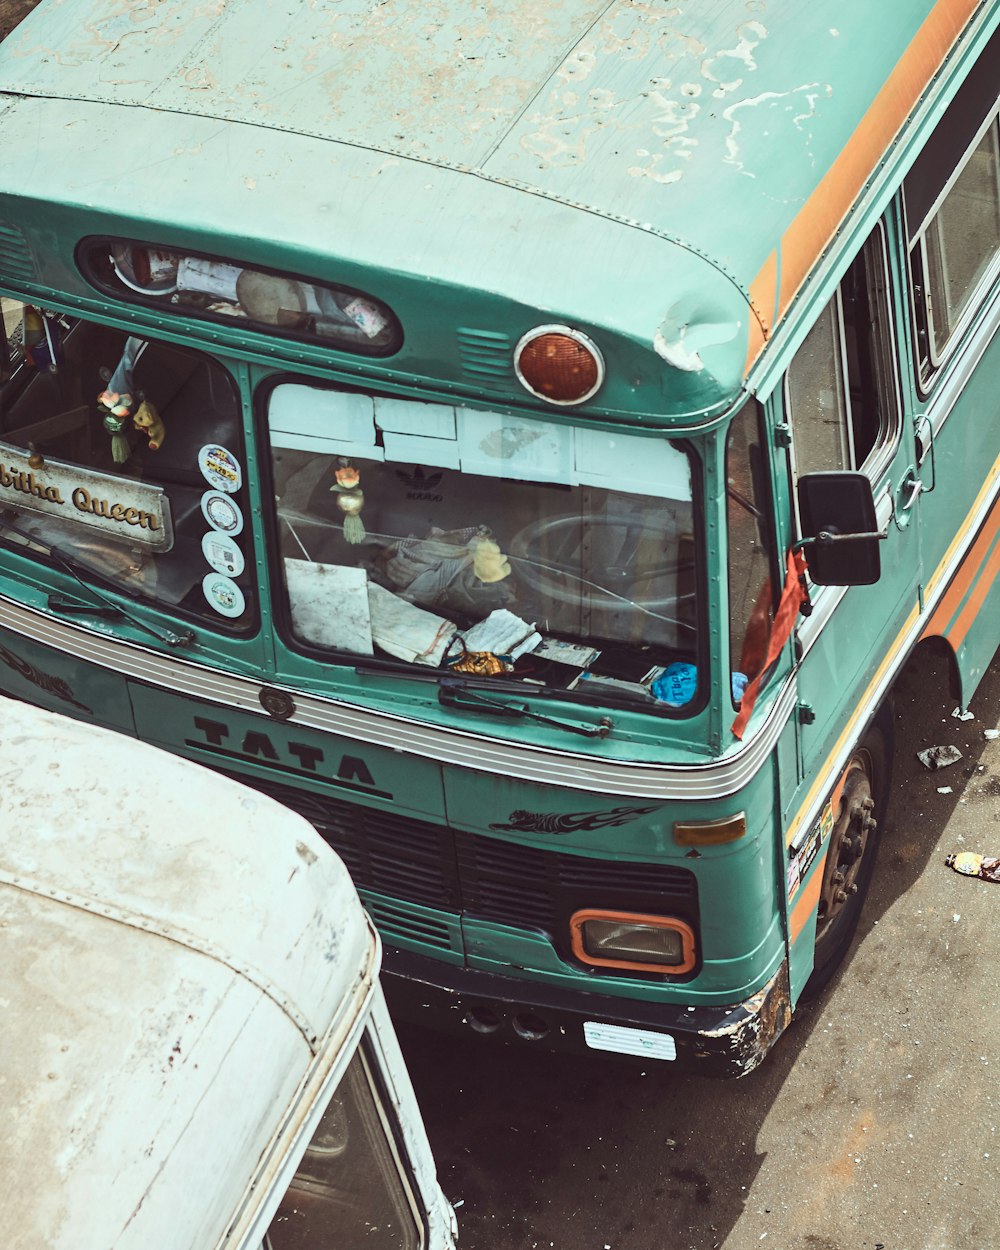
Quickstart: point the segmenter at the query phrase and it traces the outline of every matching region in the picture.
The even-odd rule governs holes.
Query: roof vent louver
[[[513,343],[508,336],[502,333],[470,328],[459,328],[457,334],[462,370],[466,377],[475,382],[495,385],[499,381],[513,384],[516,380],[512,363]]]

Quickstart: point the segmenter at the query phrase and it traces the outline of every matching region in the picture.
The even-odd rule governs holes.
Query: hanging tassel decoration
[[[136,406],[137,399],[133,376],[134,367],[147,345],[145,341],[135,336],[131,336],[126,340],[122,355],[108,379],[107,388],[97,397],[98,409],[102,415],[104,428],[110,433],[112,442],[112,457],[115,464],[125,464],[131,455],[131,448],[125,430]]]
[[[345,540],[351,544],[355,545],[365,542],[366,532],[360,514],[364,501],[364,494],[360,491],[351,491],[340,494],[337,501],[339,509],[344,513],[343,530]]]
[[[131,447],[125,432],[135,401],[130,393],[119,393],[109,388],[98,397],[98,409],[104,414],[102,422],[104,428],[111,436],[112,459],[116,465],[126,464],[131,454]]]
[[[111,435],[111,446],[113,462],[120,465],[127,462],[131,454],[131,448],[125,430],[128,420],[127,416],[116,416],[110,412],[103,418],[103,426]]]
[[[340,511],[344,513],[343,530],[344,538],[349,544],[356,545],[363,543],[367,536],[360,514],[364,503],[364,494],[359,488],[360,474],[357,468],[344,459],[339,457],[339,466],[335,472],[335,483],[330,489],[338,495],[337,504]]]

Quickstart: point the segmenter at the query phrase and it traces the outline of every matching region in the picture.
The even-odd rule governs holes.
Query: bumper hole
[[[529,1041],[541,1040],[549,1033],[550,1027],[541,1017],[532,1013],[519,1013],[513,1017],[512,1023],[514,1031],[524,1040]]]
[[[496,1032],[500,1027],[502,1023],[500,1016],[489,1007],[480,1006],[466,1011],[465,1016],[465,1022],[475,1031],[482,1034],[490,1034]]]

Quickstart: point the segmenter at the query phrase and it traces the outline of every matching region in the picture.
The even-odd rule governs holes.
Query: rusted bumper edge
[[[718,1059],[718,1046],[729,1047],[729,1061],[734,1070],[731,1074],[737,1077],[747,1075],[759,1065],[792,1019],[787,963],[783,963],[780,969],[762,989],[729,1011],[725,1019],[716,1027],[702,1030],[700,1034],[705,1044],[704,1057]]]
[[[741,1003],[723,1008],[645,1002],[580,991],[570,991],[501,975],[436,964],[428,958],[387,947],[382,972],[383,987],[395,1021],[422,1025],[432,1029],[557,1052],[617,1055],[646,1063],[663,1060],[665,1068],[723,1078],[739,1078],[754,1071],[792,1019],[787,968],[785,963],[760,990]]]

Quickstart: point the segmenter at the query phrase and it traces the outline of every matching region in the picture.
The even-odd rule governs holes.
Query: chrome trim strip
[[[571,751],[533,746],[449,727],[439,726],[282,686],[294,699],[297,711],[285,722],[394,750],[402,751],[440,763],[538,784],[613,796],[706,801],[725,798],[739,791],[766,763],[796,702],[796,683],[792,675],[785,682],[759,731],[728,755],[702,765],[653,764],[595,758]],[[29,639],[136,680],[203,702],[234,708],[266,718],[258,699],[261,689],[278,683],[235,675],[53,619],[0,594],[0,626]]]

